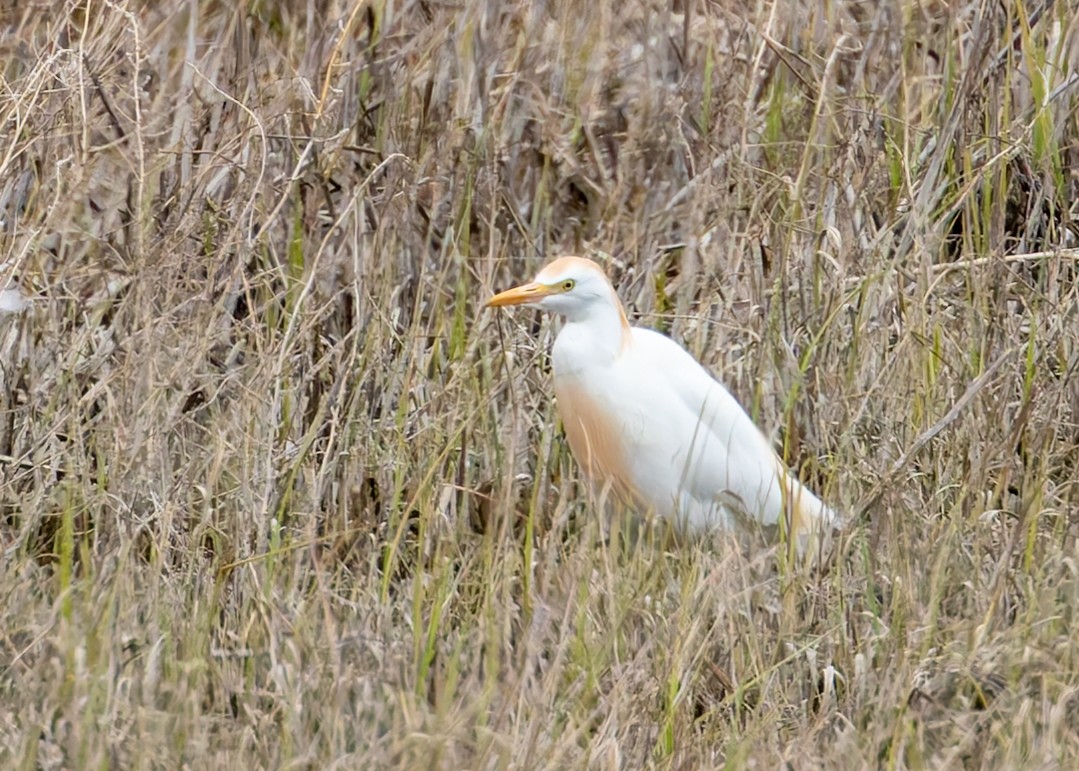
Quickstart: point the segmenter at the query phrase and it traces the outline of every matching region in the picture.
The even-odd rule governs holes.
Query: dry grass
[[[1079,563],[1079,287],[1075,252],[1079,156],[1079,24],[1063,2],[663,2],[148,2],[0,3],[0,259],[35,298],[27,312],[0,317],[0,765],[6,768],[592,768],[1073,768],[1079,761]],[[634,318],[672,333],[726,381],[810,482],[853,517],[832,570],[820,575],[777,569],[775,553],[714,540],[680,543],[658,528],[607,540],[554,421],[545,356],[555,328],[532,315],[483,312],[484,298],[565,251],[602,255]]]

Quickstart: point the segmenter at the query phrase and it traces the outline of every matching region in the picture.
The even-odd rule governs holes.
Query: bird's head
[[[578,257],[560,257],[544,267],[533,281],[496,294],[485,303],[489,308],[513,305],[529,305],[557,313],[573,321],[588,317],[594,311],[601,308],[615,308],[621,313],[621,306],[608,279],[601,268],[593,261]]]

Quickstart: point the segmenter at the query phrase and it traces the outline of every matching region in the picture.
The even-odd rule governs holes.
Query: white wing
[[[734,397],[685,350],[671,339],[651,330],[635,328],[633,332],[633,358],[640,362],[649,362],[652,372],[643,375],[662,380],[662,391],[677,398],[678,405],[671,405],[668,452],[674,451],[673,461],[681,462],[681,506],[691,508],[694,501],[702,508],[696,515],[715,520],[717,507],[731,508],[732,501],[741,501],[741,513],[767,525],[777,525],[790,506],[795,532],[800,533],[822,529],[822,521],[835,524],[835,515],[789,473],[767,440]],[[695,512],[687,511],[686,515],[692,520]]]

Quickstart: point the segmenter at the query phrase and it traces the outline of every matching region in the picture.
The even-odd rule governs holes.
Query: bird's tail
[[[785,497],[784,506],[786,512],[785,523],[789,541],[799,557],[819,561],[829,550],[833,534],[841,528],[842,523],[839,515],[822,501],[789,472],[785,472],[783,476]]]

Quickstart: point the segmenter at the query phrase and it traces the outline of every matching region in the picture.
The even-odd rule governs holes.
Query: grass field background
[[[52,2],[0,4],[0,274],[31,297],[27,310],[0,318],[0,765],[6,768],[1072,768],[1079,764],[1079,518],[1079,317],[1076,234],[1079,151],[1079,17],[1066,2],[855,2],[440,1]],[[591,255],[606,267],[634,322],[667,331],[727,383],[802,477],[850,519],[829,570],[795,570],[765,545],[698,539],[599,521],[556,423],[547,354],[558,324],[529,311],[485,312],[482,301],[564,252]]]

